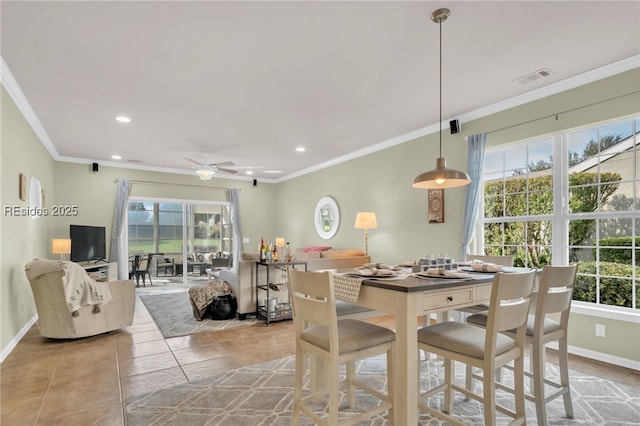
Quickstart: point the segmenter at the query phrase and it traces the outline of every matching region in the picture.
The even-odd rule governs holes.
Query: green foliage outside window
[[[597,288],[596,281],[597,266],[599,266],[600,282],[600,304],[614,306],[632,307],[632,288],[633,284],[632,279],[627,278],[632,276],[632,266],[627,264],[601,261],[602,262],[581,262],[578,266],[578,274],[573,296],[574,300],[596,303]],[[636,276],[640,276],[640,267],[636,266]],[[640,309],[640,304],[637,304],[637,308]]]

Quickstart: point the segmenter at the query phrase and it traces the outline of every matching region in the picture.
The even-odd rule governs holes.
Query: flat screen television
[[[78,225],[70,225],[71,253],[70,257],[72,262],[84,262],[94,260],[106,259],[106,228],[102,227]]]

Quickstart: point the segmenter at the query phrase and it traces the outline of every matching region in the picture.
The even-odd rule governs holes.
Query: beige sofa
[[[238,313],[241,319],[245,318],[246,314],[256,312],[256,290],[255,286],[256,262],[258,258],[258,253],[242,253],[241,259],[233,269],[219,271],[219,277],[222,281],[226,281],[231,287],[238,303]],[[364,251],[357,249],[329,250],[304,253],[304,249],[297,249],[292,255],[294,261],[307,261],[307,270],[312,271],[328,269],[336,269],[355,268],[369,262],[369,256],[365,256]],[[364,309],[357,306],[340,302],[340,312],[351,313]],[[260,283],[266,283],[266,268],[260,268]]]
[[[92,306],[83,306],[76,313],[72,313],[66,300],[63,285],[63,272],[62,261],[40,260],[35,260],[25,265],[25,271],[30,283],[38,314],[38,325],[41,335],[48,338],[65,339],[92,336],[129,326],[133,323],[133,318],[135,306],[135,282],[126,280],[108,282],[112,299],[100,307],[99,311]]]

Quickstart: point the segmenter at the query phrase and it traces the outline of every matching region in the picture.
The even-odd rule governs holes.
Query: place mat
[[[359,293],[363,280],[362,278],[351,277],[343,275],[334,275],[333,279],[334,285],[334,292],[336,298],[341,300],[354,303],[358,301]]]

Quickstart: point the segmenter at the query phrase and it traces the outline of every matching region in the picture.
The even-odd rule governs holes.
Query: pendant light
[[[433,12],[431,20],[439,25],[440,35],[440,82],[439,97],[440,103],[439,107],[440,111],[440,122],[439,140],[440,154],[436,164],[436,168],[423,173],[419,175],[415,178],[412,187],[422,189],[431,189],[452,188],[469,184],[471,181],[467,173],[446,167],[446,161],[442,154],[442,22],[446,20],[450,14],[450,10],[446,8],[441,8]]]

